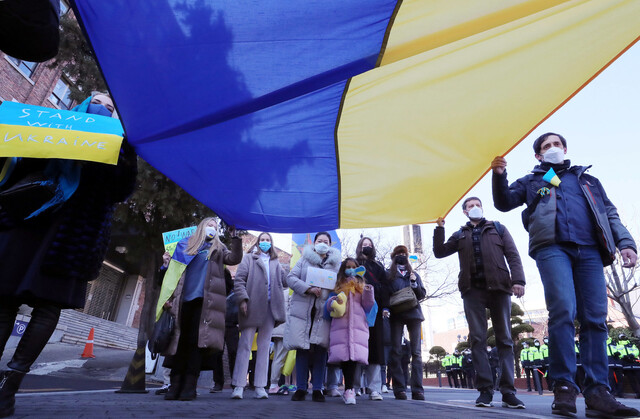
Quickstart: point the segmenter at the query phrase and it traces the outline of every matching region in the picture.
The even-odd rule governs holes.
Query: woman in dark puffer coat
[[[125,200],[133,190],[137,169],[136,155],[125,139],[121,148],[117,165],[56,159],[44,159],[24,158],[19,161],[3,188],[7,188],[27,174],[42,171],[53,166],[63,167],[75,173],[77,187],[68,200],[58,206],[47,209],[35,217],[24,219],[0,208],[0,357],[12,330],[20,304],[29,304],[33,309],[30,321],[6,370],[0,372],[0,417],[11,416],[14,411],[15,395],[23,378],[46,344],[55,329],[62,308],[83,308],[85,302],[86,284],[97,277],[109,242],[111,221],[115,204]],[[107,95],[97,94],[83,103],[78,111],[108,116],[114,112],[113,103]]]

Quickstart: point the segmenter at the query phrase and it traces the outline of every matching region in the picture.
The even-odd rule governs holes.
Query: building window
[[[33,75],[39,63],[24,61],[10,56],[6,56],[10,61],[15,64],[19,71],[29,78]]]
[[[73,101],[70,97],[70,86],[68,82],[61,78],[58,81],[52,93],[49,98],[49,101],[58,106],[59,108],[67,110],[70,109]]]

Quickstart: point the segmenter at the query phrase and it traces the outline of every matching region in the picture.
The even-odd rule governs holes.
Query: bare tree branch
[[[623,263],[619,251],[613,264],[605,268],[605,273],[607,293],[608,297],[618,304],[629,328],[635,336],[640,337],[640,326],[638,319],[634,313],[633,308],[638,301],[639,295],[632,295],[632,293],[640,288],[635,276],[635,269],[628,270],[622,267]]]

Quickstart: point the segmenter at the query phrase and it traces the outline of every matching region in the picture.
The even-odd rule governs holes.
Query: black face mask
[[[408,258],[407,260],[407,256],[403,255],[396,255],[394,259],[397,265],[406,265]]]
[[[366,256],[372,256],[373,254],[373,248],[371,247],[363,247],[362,250],[362,254]]]

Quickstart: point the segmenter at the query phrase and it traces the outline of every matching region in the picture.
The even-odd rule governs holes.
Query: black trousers
[[[357,362],[353,361],[342,361],[341,364],[341,368],[343,373],[345,385],[345,390],[349,389],[353,389],[356,370],[357,366]]]
[[[609,366],[609,383],[611,390],[611,394],[617,397],[622,397],[624,392],[623,391],[623,367],[615,367]]]
[[[636,395],[636,396],[640,396],[640,369],[634,368],[624,368],[624,377],[627,379]]]
[[[230,377],[233,377],[233,373],[238,346],[239,340],[239,330],[237,325],[232,326],[227,326],[225,329],[225,344],[227,349],[229,365]]]
[[[199,324],[202,308],[202,297],[194,300],[182,303],[180,315],[180,335],[176,354],[165,358],[164,366],[172,368],[172,373],[180,375],[199,375],[203,357],[211,352],[207,349],[198,348],[198,338]]]

